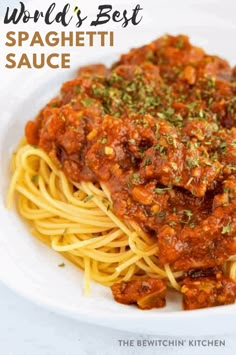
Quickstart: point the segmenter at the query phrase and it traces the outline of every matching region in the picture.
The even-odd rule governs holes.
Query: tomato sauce
[[[159,261],[163,265],[168,263],[173,270],[205,269],[223,265],[231,255],[236,254],[236,180],[235,176],[236,164],[236,70],[231,68],[227,61],[216,56],[207,54],[200,48],[191,45],[187,36],[174,36],[166,35],[149,44],[121,56],[119,61],[109,68],[101,64],[83,67],[79,71],[77,77],[62,86],[60,95],[48,103],[34,121],[27,122],[26,135],[28,142],[44,149],[61,168],[70,179],[77,181],[103,182],[110,191],[115,213],[122,219],[135,222],[156,241],[159,248]]]

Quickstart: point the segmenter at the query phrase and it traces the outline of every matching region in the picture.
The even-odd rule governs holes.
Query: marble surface
[[[50,312],[25,300],[10,290],[4,285],[0,283],[0,354],[5,355],[93,355],[127,354],[130,355],[161,354],[165,355],[170,354],[192,355],[196,354],[219,355],[228,355],[235,354],[236,346],[236,330],[226,329],[225,334],[209,338],[194,338],[194,333],[192,338],[175,338],[174,333],[172,338],[129,333],[81,323],[77,321],[66,318]],[[225,340],[225,346],[189,346],[189,341],[196,340],[219,340]],[[148,340],[156,341],[160,344],[164,344],[175,341],[180,340],[184,341],[185,346],[146,346]],[[142,342],[144,346],[138,346]]]

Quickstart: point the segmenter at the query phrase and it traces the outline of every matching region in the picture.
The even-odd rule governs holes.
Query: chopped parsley
[[[155,193],[159,194],[163,194],[166,190],[167,191],[171,189],[171,187],[167,187],[163,188],[155,188],[154,192],[155,190]]]
[[[92,86],[93,94],[96,96],[100,96],[104,95],[105,91],[105,89],[103,88],[98,87],[94,85]]]
[[[184,216],[182,217],[184,217],[181,221],[181,223],[186,224],[187,224],[191,227],[189,228],[194,228],[195,226],[195,225],[192,221],[190,224],[191,217],[193,216],[193,212],[190,210],[183,210]],[[187,220],[186,218],[187,216]]]
[[[58,106],[57,102],[54,102],[51,104],[51,108],[57,108]]]
[[[163,153],[165,149],[165,147],[159,144],[154,145],[153,147],[155,150],[161,152],[159,153]]]
[[[138,173],[134,173],[133,176],[133,180],[132,178],[133,182],[138,183],[140,182],[140,177]]]
[[[184,210],[185,214],[189,217],[192,217],[193,216],[193,212],[190,210]]]
[[[65,267],[65,263],[63,262],[59,264],[58,263],[58,267]]]
[[[146,59],[151,61],[151,60],[155,59],[153,58],[155,57],[153,52],[151,51],[150,51],[146,53]]]
[[[160,211],[162,212],[158,212],[157,215],[158,217],[163,218],[166,216],[166,212]]]
[[[181,176],[177,176],[175,177],[174,178],[173,183],[177,185],[178,185],[181,180]]]
[[[34,175],[33,177],[32,175],[31,181],[35,183],[36,182],[38,181],[38,175]]]
[[[178,167],[176,163],[175,162],[171,162],[171,165],[174,171],[177,171],[178,169]]]
[[[102,144],[106,144],[107,142],[107,137],[104,137],[100,139],[100,141]]]
[[[94,195],[90,195],[86,196],[83,200],[84,203],[86,203],[91,200],[93,199]]]
[[[74,87],[74,91],[77,95],[78,94],[81,92],[81,87],[79,85],[75,85]]]
[[[106,199],[104,197],[102,200],[102,202],[106,207],[108,212],[110,210],[111,206],[110,202]]]
[[[192,157],[191,158],[187,157],[186,160],[186,162],[188,166],[191,170],[191,168],[199,167],[199,162],[198,158]]]
[[[146,157],[144,160],[144,167],[145,167],[151,164],[152,162],[152,161],[151,157]]]
[[[94,99],[93,99],[89,97],[87,98],[86,98],[82,100],[81,101],[82,105],[86,108],[90,106],[90,105],[94,103]]]
[[[176,43],[175,42],[175,47],[179,49],[182,49],[184,45],[184,41],[183,37],[179,37]]]
[[[175,221],[171,221],[167,224],[170,226],[172,226],[176,225],[176,222]]]
[[[126,183],[128,188],[132,188],[133,187],[132,183],[130,179],[130,177],[126,177]]]
[[[223,235],[231,232],[231,225],[229,221],[228,224],[225,226],[223,228],[221,232],[222,235],[223,233]]]

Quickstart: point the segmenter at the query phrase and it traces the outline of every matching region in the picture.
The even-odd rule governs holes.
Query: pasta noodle
[[[60,253],[76,265],[84,270],[84,284],[85,292],[89,293],[90,283],[90,278],[106,286],[110,286],[115,282],[149,276],[168,279],[171,286],[178,290],[179,286],[175,278],[181,276],[182,272],[174,272],[167,266],[163,269],[158,263],[156,242],[143,232],[134,224],[128,226],[113,214],[109,193],[104,185],[97,186],[89,182],[74,183],[69,181],[63,172],[57,168],[45,152],[40,149],[27,144],[25,139],[14,155],[12,163],[13,174],[10,185],[7,204],[10,209],[13,202],[15,192],[17,192],[17,205],[19,213],[30,225],[33,235],[48,245],[54,250]]]

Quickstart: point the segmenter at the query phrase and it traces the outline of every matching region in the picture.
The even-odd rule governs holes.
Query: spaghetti
[[[165,278],[170,280],[172,287],[179,289],[174,277],[182,276],[182,272],[172,273],[171,269],[167,270],[158,265],[157,254],[157,245],[144,233],[139,230],[137,226],[128,226],[115,216],[112,210],[112,203],[105,187],[86,182],[76,183],[70,182],[65,175],[52,161],[44,151],[29,145],[24,140],[14,156],[11,167],[14,172],[8,194],[8,207],[11,207],[15,190],[18,196],[17,204],[20,215],[29,222],[34,236],[48,245],[54,250],[62,254],[76,265],[85,270],[84,275],[84,284],[85,292],[88,293],[90,288],[90,278],[104,285],[109,286],[122,280],[127,281],[131,279],[145,276]]]

